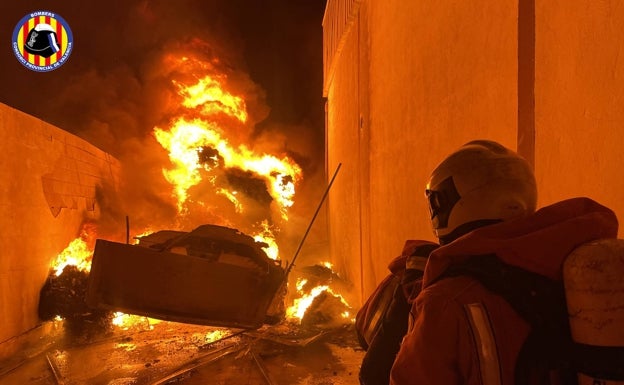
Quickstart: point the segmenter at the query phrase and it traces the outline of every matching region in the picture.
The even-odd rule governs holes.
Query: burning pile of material
[[[351,284],[345,281],[331,269],[331,263],[327,262],[304,267],[297,271],[296,292],[291,293],[292,304],[286,311],[286,315],[289,319],[296,320],[305,328],[312,328],[331,329],[352,323],[352,309],[346,300],[339,293],[351,289]]]
[[[108,333],[112,330],[114,314],[110,311],[90,308],[86,303],[86,294],[88,286],[89,273],[73,265],[67,265],[59,276],[51,273],[40,293],[39,316],[43,321],[50,321],[59,317],[65,321],[64,326],[71,335],[85,337]]]
[[[81,336],[105,333],[111,330],[113,316],[112,312],[90,308],[86,303],[86,297],[94,238],[94,226],[86,224],[81,232],[80,236],[72,241],[57,257],[54,261],[49,276],[40,292],[39,317],[46,322],[60,317],[65,320],[64,327],[73,335]]]
[[[352,322],[348,302],[329,287],[346,287],[346,283],[325,264],[302,268],[297,274],[307,271],[307,278],[299,278],[296,287],[298,293],[292,293],[292,305],[286,310],[282,306],[286,292],[275,291],[284,277],[284,271],[279,269],[279,262],[272,260],[260,251],[260,243],[234,230],[205,224],[192,232],[162,231],[143,237],[138,246],[102,241],[100,250],[102,259],[90,274],[93,252],[85,248],[86,243],[79,237],[59,255],[56,272],[52,271],[40,297],[40,317],[47,321],[59,316],[66,321],[65,325],[74,334],[95,334],[109,331],[116,314],[98,308],[123,310],[152,317],[216,326],[256,328],[263,323],[276,323],[286,318],[286,322],[309,329],[332,329]],[[171,278],[172,274],[161,275],[159,271],[177,271],[182,269],[182,280],[175,285],[163,285],[169,288],[165,293],[159,294],[160,287]],[[185,289],[187,282],[192,281],[199,285],[216,269],[216,275],[209,279],[210,283],[203,291]],[[250,292],[239,285],[247,281],[247,276],[259,284],[258,289],[266,292]],[[262,284],[262,279],[268,279],[263,263],[274,269],[273,281]],[[106,245],[118,245],[119,250],[111,253]],[[188,305],[178,307],[178,303],[194,304],[192,313]],[[265,305],[256,304],[256,298],[264,298]],[[89,291],[89,278],[97,272],[92,284]],[[205,272],[193,278],[198,269]],[[138,259],[144,252],[149,258]],[[230,275],[225,281],[219,275]],[[144,294],[136,297],[143,288]],[[247,304],[248,298],[252,298],[252,303]],[[278,309],[282,315],[273,313]],[[257,250],[249,255],[253,247]],[[185,265],[188,273],[183,273]],[[219,263],[221,257],[227,258]],[[266,313],[257,313],[257,309]],[[247,309],[253,310],[249,315]]]
[[[153,228],[176,234],[192,233],[191,229],[198,229],[207,223],[211,226],[236,229],[262,245],[263,251],[272,261],[269,267],[282,266],[278,247],[280,228],[288,225],[290,208],[294,205],[295,191],[303,176],[302,168],[280,146],[254,145],[251,115],[241,89],[228,84],[228,74],[216,59],[208,60],[196,52],[204,47],[200,41],[193,41],[188,49],[182,47],[165,55],[159,60],[175,94],[170,100],[176,107],[168,106],[166,116],[145,140],[150,142],[150,149],[156,143],[166,154],[166,160],[155,166],[161,170],[160,180],[154,180],[153,185],[169,187],[159,191],[163,204],[176,206],[176,217],[162,225],[164,217],[152,211],[132,220],[139,225],[133,231],[141,234]],[[83,317],[95,313],[85,305],[84,299],[91,255],[81,261],[88,266],[75,268],[50,279],[41,294],[41,318],[46,319],[58,315],[68,320],[82,319],[86,322],[99,323]],[[337,324],[348,318],[346,301],[330,289],[331,273],[329,268],[329,278],[309,279],[318,288],[302,285],[296,296],[305,296],[292,305],[299,310],[286,312],[286,316],[308,326]],[[187,244],[179,244],[181,251],[169,250],[165,244],[161,251],[171,254],[166,257],[169,268],[155,271],[155,279],[172,277],[170,266],[180,264],[192,269],[190,261],[198,255],[190,236]],[[183,274],[178,277],[179,299],[184,298],[185,289],[200,301],[207,292],[199,290],[203,275],[192,280]],[[175,295],[155,290],[150,295],[164,308],[156,314],[166,318],[168,309],[180,305]],[[109,213],[105,204],[102,210],[107,218],[134,205],[126,200],[103,197],[109,202],[121,202]],[[133,282],[140,287],[145,278],[126,273],[125,282]],[[133,245],[118,244],[125,246],[129,253],[146,256],[145,247],[132,249]],[[216,288],[225,277],[239,277],[237,272],[209,279]],[[121,195],[127,194],[136,182],[128,180],[121,184]],[[115,290],[125,285],[114,285],[109,292],[115,292],[117,305],[125,294]],[[245,285],[230,288],[232,292],[242,298]],[[146,264],[122,260],[118,264],[134,263],[134,272]],[[249,272],[241,270],[242,281],[252,282]],[[87,252],[93,254],[94,242],[88,242]],[[303,316],[308,307],[313,310],[306,320]],[[111,316],[104,311],[101,315],[103,322]],[[257,278],[268,269],[262,267]],[[132,170],[132,164],[123,166]],[[240,270],[238,266],[227,271]],[[55,268],[63,263],[55,262]],[[177,312],[184,314],[183,307]],[[68,256],[79,252],[74,250]]]
[[[288,220],[288,209],[293,205],[296,186],[302,178],[302,169],[282,150],[275,154],[254,147],[250,134],[253,130],[244,97],[228,90],[228,76],[215,65],[204,61],[195,55],[190,54],[182,56],[168,56],[164,61],[175,76],[171,81],[175,88],[181,104],[177,113],[170,117],[168,123],[154,128],[152,137],[167,151],[170,165],[162,165],[163,177],[172,187],[172,196],[175,200],[178,211],[178,219],[186,221],[207,212],[213,223],[230,227],[235,227],[246,233],[256,232],[264,221],[274,230],[274,225]],[[200,223],[192,223],[193,228]]]

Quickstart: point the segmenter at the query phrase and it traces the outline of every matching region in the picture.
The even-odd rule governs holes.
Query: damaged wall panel
[[[49,262],[76,237],[85,218],[95,218],[99,214],[95,202],[95,187],[104,180],[116,185],[118,164],[114,158],[83,140],[45,122],[0,103],[0,129],[3,139],[0,143],[0,174],[4,182],[0,188],[0,206],[2,210],[0,241],[0,317],[3,326],[0,330],[0,357],[8,354],[18,343],[16,337],[39,324],[37,309],[40,290],[49,274]]]

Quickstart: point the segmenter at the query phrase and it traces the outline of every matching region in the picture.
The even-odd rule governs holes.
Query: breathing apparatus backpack
[[[563,265],[563,281],[559,281],[504,263],[495,254],[474,256],[463,262],[451,266],[440,278],[467,275],[476,279],[487,289],[502,296],[532,328],[518,356],[515,371],[515,385],[550,384],[555,377],[560,384],[587,385],[624,385],[624,239],[604,239],[581,245],[568,256]]]
[[[579,385],[624,385],[624,239],[603,239],[583,244],[575,249],[564,262],[563,275],[571,333],[575,348],[575,359]]]

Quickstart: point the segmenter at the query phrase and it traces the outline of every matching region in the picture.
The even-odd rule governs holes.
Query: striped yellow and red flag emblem
[[[36,11],[25,16],[18,22],[13,31],[13,50],[16,57],[20,63],[31,70],[40,71],[49,71],[57,68],[64,64],[72,50],[73,38],[71,30],[63,18],[56,14],[46,11]],[[38,52],[33,50],[33,43],[41,31],[45,34],[43,36],[39,35],[40,42],[35,44],[45,44],[45,39],[49,38],[49,44],[47,48],[44,48],[41,54],[35,54]],[[28,38],[33,39],[30,43]],[[49,35],[53,33],[54,38]],[[24,46],[28,43],[28,48]]]

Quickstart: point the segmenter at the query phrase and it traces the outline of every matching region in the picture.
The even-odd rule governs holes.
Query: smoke
[[[98,190],[98,204],[101,212],[98,230],[101,237],[118,238],[125,233],[125,219],[129,217],[132,233],[169,228],[189,229],[204,223],[216,223],[249,231],[264,218],[280,229],[285,252],[290,255],[306,228],[324,188],[321,54],[320,35],[324,1],[306,5],[275,1],[259,2],[216,0],[113,0],[106,2],[87,2],[75,0],[62,0],[53,4],[34,1],[26,7],[17,1],[4,4],[0,19],[6,25],[12,25],[25,14],[38,7],[58,13],[70,24],[74,38],[74,49],[67,63],[57,70],[44,74],[33,73],[20,67],[14,58],[1,57],[6,62],[0,98],[8,104],[76,134],[117,158],[121,164],[119,184],[102,186]],[[238,213],[233,203],[215,192],[212,184],[201,183],[190,188],[186,215],[180,218],[172,185],[164,177],[162,169],[173,167],[166,151],[154,138],[154,127],[170,128],[173,118],[186,115],[176,83],[193,84],[193,71],[200,70],[221,74],[227,92],[244,97],[248,119],[243,124],[225,116],[212,118],[226,133],[233,146],[244,145],[253,151],[293,159],[303,169],[303,177],[287,222],[282,221],[260,178],[247,172],[220,167],[211,172],[201,171],[203,179],[213,178],[217,186],[232,188],[240,192],[238,198],[247,210]],[[37,90],[36,102],[25,90]],[[182,57],[195,58],[185,62],[175,61]],[[323,228],[321,218],[314,228]],[[189,68],[194,65],[207,68]]]

